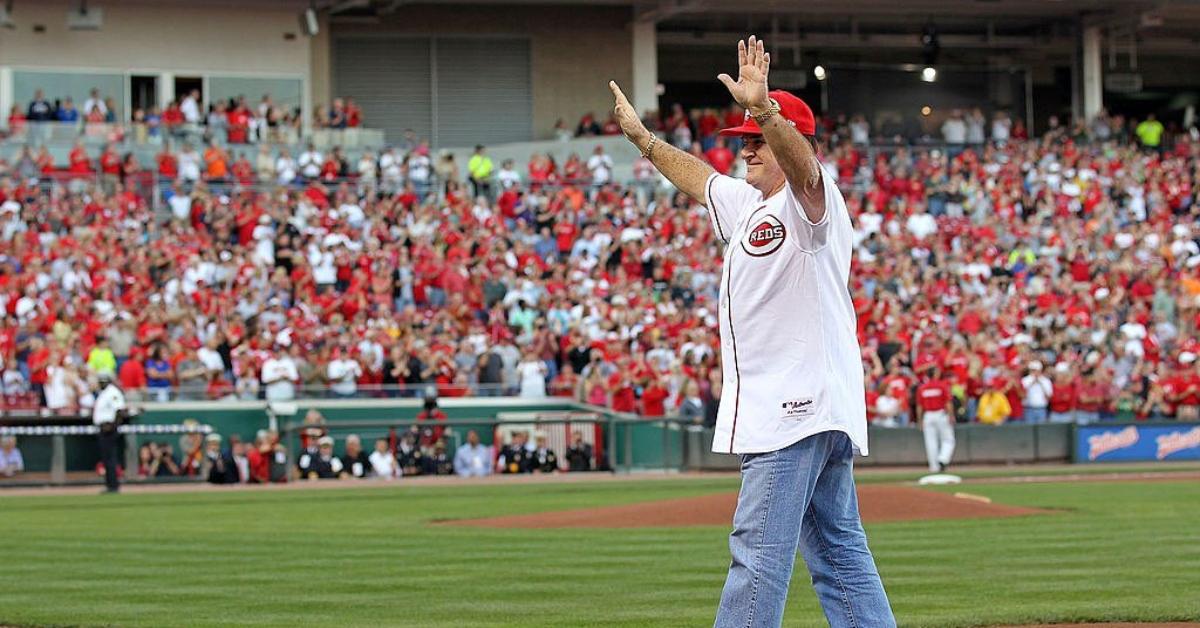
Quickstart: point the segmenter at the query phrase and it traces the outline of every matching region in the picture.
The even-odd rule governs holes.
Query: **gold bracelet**
[[[652,134],[651,138],[647,144],[646,149],[642,153],[642,157],[649,159],[656,144],[658,140],[657,136]]]
[[[771,117],[780,112],[780,104],[774,99],[769,99],[769,105],[767,109],[761,113],[756,114],[752,114],[753,119],[758,123],[760,127],[766,123]]]

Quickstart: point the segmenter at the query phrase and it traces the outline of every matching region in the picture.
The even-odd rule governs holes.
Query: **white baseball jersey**
[[[855,314],[848,285],[851,261],[853,231],[845,200],[830,176],[823,176],[826,211],[820,223],[811,223],[789,185],[769,198],[742,180],[715,174],[706,182],[706,202],[715,233],[726,243],[720,293],[720,331],[722,351],[723,385],[712,451],[733,454],[761,453],[782,449],[816,433],[835,430],[847,433],[862,456],[868,453],[863,373]]]

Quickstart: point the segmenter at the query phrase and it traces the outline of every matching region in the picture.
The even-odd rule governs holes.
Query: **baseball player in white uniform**
[[[854,450],[867,454],[865,398],[855,315],[848,290],[853,230],[844,199],[833,181],[824,175],[815,151],[815,118],[806,103],[788,92],[767,90],[770,56],[754,36],[738,44],[739,75],[736,81],[723,73],[718,78],[747,113],[742,125],[721,132],[744,139],[741,154],[747,165],[745,181],[719,175],[706,163],[659,140],[644,127],[617,84],[609,83],[616,100],[615,114],[626,136],[676,187],[707,207],[712,227],[725,246],[719,313],[724,384],[713,446],[714,451],[742,455],[742,483],[730,541],[732,560],[716,617],[715,626],[780,626],[797,550],[802,551],[815,590],[831,627],[888,627],[896,625],[861,524],[852,472]]]

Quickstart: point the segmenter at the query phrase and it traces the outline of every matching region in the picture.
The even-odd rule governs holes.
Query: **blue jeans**
[[[897,626],[862,529],[853,474],[853,447],[848,435],[839,431],[818,433],[779,451],[742,456],[742,485],[729,542],[732,559],[716,618],[715,627],[776,627],[781,625],[797,549],[802,551],[815,590],[831,628],[885,628]]]
[[[1048,410],[1046,407],[1032,407],[1026,406],[1024,409],[1024,419],[1027,424],[1039,424],[1046,423]]]

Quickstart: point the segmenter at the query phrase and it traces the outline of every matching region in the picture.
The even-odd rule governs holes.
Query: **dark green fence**
[[[617,471],[670,469],[681,470],[736,470],[739,457],[711,453],[712,431],[673,419],[649,419],[614,414],[604,409],[557,399],[472,398],[468,399],[443,399],[440,405],[453,423],[448,441],[452,449],[470,429],[477,429],[483,442],[490,445],[498,417],[565,412],[592,412],[599,415],[606,457]],[[955,464],[1062,462],[1071,460],[1074,425],[1009,425],[1002,426],[958,425]],[[275,416],[274,427],[300,423],[308,409],[320,410],[340,449],[347,434],[358,433],[369,450],[371,439],[388,435],[389,428],[410,425],[423,406],[420,399],[386,399],[378,400],[313,400],[296,402],[289,413]],[[176,402],[168,404],[148,404],[137,422],[144,424],[178,424],[190,418],[207,425],[226,437],[234,433],[249,442],[258,430],[272,427],[272,416],[265,402],[201,403]],[[926,464],[921,430],[913,428],[870,428],[871,456],[857,460],[858,466],[902,466]],[[93,469],[98,459],[94,438],[68,438],[65,447],[67,469],[75,471]],[[48,471],[50,466],[51,443],[48,438],[24,437],[20,442],[29,471]]]

